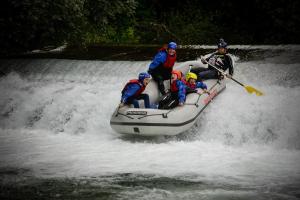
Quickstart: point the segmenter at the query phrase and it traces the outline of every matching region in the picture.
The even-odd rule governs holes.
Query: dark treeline
[[[300,2],[293,0],[251,0],[247,1],[237,0],[226,1],[214,0],[188,0],[184,1],[176,0],[4,0],[0,9],[0,30],[1,54],[21,52],[53,46],[58,46],[66,43],[71,46],[83,47],[93,44],[161,44],[173,40],[181,44],[214,44],[218,38],[223,37],[231,44],[300,44],[300,32],[299,28],[300,18],[299,14]]]

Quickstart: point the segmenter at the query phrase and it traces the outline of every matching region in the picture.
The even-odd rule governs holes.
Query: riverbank
[[[35,50],[27,53],[4,56],[0,57],[5,59],[28,58],[32,59],[39,58],[69,59],[82,60],[92,60],[115,61],[140,61],[151,60],[155,54],[162,46],[157,45],[91,45],[84,48],[63,46],[56,48],[46,48],[42,50]],[[229,48],[229,53],[238,56],[241,60],[246,60],[265,57],[270,57],[269,52],[272,51],[272,55],[275,53],[281,53],[286,50],[299,51],[300,53],[300,45],[231,45]],[[180,62],[196,59],[203,55],[213,52],[217,48],[213,45],[179,45],[177,52],[177,61]]]
[[[4,58],[46,58],[67,59],[90,60],[103,60],[105,61],[112,60],[116,61],[121,60],[136,61],[151,60],[155,54],[161,47],[157,45],[142,45],[144,46],[136,45],[132,46],[128,45],[112,45],[108,46],[106,45],[90,45],[85,48],[71,47],[60,48],[43,50],[37,50],[29,52],[23,54],[19,54],[7,56]],[[191,60],[203,54],[207,53],[212,50],[207,49],[203,49],[179,48],[177,51],[179,61]]]

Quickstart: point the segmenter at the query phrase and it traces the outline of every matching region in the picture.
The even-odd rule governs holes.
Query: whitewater
[[[206,109],[191,129],[177,136],[144,137],[124,136],[113,132],[109,124],[110,117],[120,100],[120,92],[127,81],[136,77],[139,72],[146,71],[150,61],[100,61],[49,59],[2,59],[0,63],[1,74],[0,82],[0,171],[1,197],[7,198],[24,194],[29,200],[39,195],[25,188],[35,188],[41,197],[52,197],[57,199],[74,198],[122,199],[282,199],[300,199],[300,62],[298,49],[285,49],[273,52],[269,49],[263,56],[256,56],[245,59],[236,57],[235,78],[264,92],[265,95],[260,97],[248,94],[242,87],[228,79],[227,87]]]

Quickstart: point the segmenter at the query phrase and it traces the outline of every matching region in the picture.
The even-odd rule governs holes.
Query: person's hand
[[[203,64],[207,64],[207,62],[204,57],[201,57],[201,61]]]
[[[203,93],[199,88],[198,90],[197,88],[196,93],[202,95]]]
[[[228,74],[225,76],[230,79],[232,78],[232,75]]]
[[[207,89],[203,89],[203,92],[208,94],[209,96],[210,94],[210,93]]]
[[[185,103],[181,102],[180,101],[179,106],[183,106],[184,104]]]
[[[203,89],[203,90],[198,89],[197,92],[197,93],[201,95],[205,93],[210,94],[210,93],[207,89]]]

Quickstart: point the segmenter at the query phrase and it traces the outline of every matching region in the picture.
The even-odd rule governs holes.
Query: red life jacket
[[[167,58],[165,62],[163,63],[163,67],[166,68],[172,68],[174,65],[176,61],[176,57],[177,57],[176,53],[173,55],[172,56],[168,54],[167,50],[166,48],[162,48],[158,51],[166,51],[167,53]]]
[[[178,80],[176,80],[172,82],[170,88],[171,92],[178,92],[179,88],[178,90],[177,84],[177,81],[180,81]]]
[[[196,84],[192,84],[188,82],[184,83],[190,88],[192,89],[196,89]]]
[[[133,79],[128,82],[127,83],[124,87],[122,91],[122,95],[124,93],[127,88],[130,84],[137,84],[141,87],[140,88],[135,94],[134,97],[136,97],[140,95],[145,89],[146,88],[141,82],[140,83],[138,79]]]

